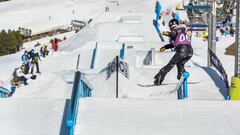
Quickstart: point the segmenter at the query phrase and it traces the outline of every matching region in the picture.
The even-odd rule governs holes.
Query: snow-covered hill
[[[238,130],[229,131],[240,126],[236,121],[240,119],[231,115],[236,115],[240,112],[234,108],[239,104],[235,102],[225,102],[224,99],[227,93],[225,86],[218,73],[214,68],[207,68],[207,43],[197,37],[193,36],[192,41],[192,45],[194,49],[194,54],[192,58],[186,65],[186,69],[190,74],[189,82],[197,82],[197,84],[189,84],[189,100],[183,102],[177,101],[176,93],[166,95],[168,91],[174,89],[175,85],[167,85],[158,87],[142,88],[136,84],[141,83],[152,84],[154,76],[160,68],[164,66],[174,54],[174,52],[168,51],[160,53],[159,48],[168,43],[168,38],[164,37],[167,42],[162,42],[159,38],[152,24],[152,19],[155,18],[155,0],[120,0],[116,1],[104,0],[32,0],[28,1],[20,0],[13,0],[8,2],[0,3],[0,29],[15,29],[19,27],[26,27],[31,29],[35,32],[44,31],[50,28],[70,24],[72,19],[86,20],[93,19],[93,21],[78,33],[68,33],[55,36],[59,38],[67,37],[67,40],[59,45],[61,51],[57,52],[50,52],[48,57],[42,59],[40,66],[41,75],[38,74],[36,80],[29,80],[29,85],[18,88],[13,96],[9,99],[0,99],[0,104],[4,104],[2,109],[0,106],[0,119],[6,120],[0,122],[0,127],[4,129],[2,134],[8,134],[8,130],[14,130],[10,134],[14,135],[19,134],[61,134],[65,123],[64,116],[71,93],[73,80],[78,56],[80,53],[80,60],[79,69],[93,87],[93,98],[82,99],[79,107],[79,111],[76,129],[76,134],[85,134],[89,135],[102,134],[170,134],[214,134],[210,128],[213,127],[217,134],[227,134],[225,133],[239,134]],[[129,80],[119,75],[119,85],[120,97],[125,99],[118,99],[114,98],[115,92],[115,85],[114,75],[108,80],[106,80],[106,71],[103,71],[116,55],[119,55],[124,42],[126,46],[125,55],[125,60],[129,65]],[[13,70],[21,65],[21,56],[24,50],[22,50],[18,53],[0,57],[0,79],[4,86],[9,87],[9,83]],[[234,61],[233,57],[224,55],[225,48],[234,41],[234,38],[227,36],[220,36],[220,40],[217,44],[217,55],[221,60],[229,77],[233,75]],[[155,50],[155,65],[144,65],[144,60],[149,52],[153,47]],[[167,2],[164,0],[160,0],[163,6],[163,10],[172,9],[172,11],[177,3],[181,4],[181,0],[172,0]],[[37,42],[43,44],[47,44],[52,37],[46,38],[24,44],[25,50],[31,50]],[[166,75],[165,83],[177,83],[176,75],[177,75],[176,67]],[[96,67],[91,69],[92,56],[97,43]],[[28,115],[27,120],[29,130],[17,131],[26,128],[26,123],[21,121],[26,117],[17,118],[17,114],[22,115]],[[172,16],[168,15],[163,17],[165,21],[170,20]],[[182,129],[186,126],[190,126],[192,130]],[[105,12],[105,6],[109,6],[109,12]],[[219,125],[219,119],[227,128]],[[161,25],[161,30],[167,30],[168,28]],[[49,123],[48,129],[44,126]],[[216,100],[212,102],[206,100]],[[57,114],[55,117],[53,111]],[[43,130],[49,130],[49,133]],[[38,46],[35,50],[39,50]],[[56,124],[52,123],[54,120]],[[37,118],[32,120],[33,117]]]

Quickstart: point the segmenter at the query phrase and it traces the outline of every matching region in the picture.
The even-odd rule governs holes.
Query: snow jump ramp
[[[177,93],[168,94],[170,93],[168,92],[173,90],[178,82],[176,78],[176,73],[177,73],[176,69],[169,72],[166,78],[163,83],[167,85],[148,87],[142,87],[137,84],[153,84],[155,74],[159,71],[159,67],[151,66],[146,66],[142,68],[136,68],[132,66],[127,64],[127,71],[121,72],[120,66],[117,73],[116,62],[116,57],[113,61],[109,62],[108,66],[107,66],[97,74],[85,74],[86,79],[92,84],[93,88],[93,97],[109,97],[116,98],[114,97],[127,98],[147,98],[170,99],[177,99]],[[190,77],[188,82],[196,82],[193,84],[189,84],[189,89],[193,88],[194,84],[200,86],[203,80],[201,76],[197,78]],[[191,73],[191,76],[195,76],[196,73],[203,72],[202,70],[198,68],[186,67],[186,70]]]

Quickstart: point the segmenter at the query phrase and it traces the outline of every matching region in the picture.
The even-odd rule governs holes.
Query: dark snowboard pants
[[[31,73],[32,74],[33,74],[34,68],[35,64],[36,65],[37,71],[37,73],[40,73],[39,69],[39,65],[38,62],[32,62]]]
[[[25,85],[29,84],[27,82],[27,78],[24,76],[20,76],[19,79],[22,83],[23,81],[24,86]]]
[[[25,69],[24,74],[28,74],[29,70],[29,63],[28,63],[24,65],[25,68],[24,71]]]
[[[186,47],[183,49],[176,50],[176,53],[175,54],[171,59],[167,65],[160,69],[160,70],[156,76],[156,77],[162,75],[164,78],[166,74],[176,65],[177,65],[178,74],[177,79],[180,79],[184,71],[185,71],[184,66],[187,61],[192,57],[193,53],[192,47],[190,46],[188,47]]]

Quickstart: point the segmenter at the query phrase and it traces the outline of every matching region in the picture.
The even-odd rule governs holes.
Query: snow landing
[[[0,112],[0,117],[1,121],[0,124],[1,134],[4,135],[55,135],[62,134],[60,135],[66,134],[67,131],[65,125],[65,117],[68,103],[69,103],[67,100],[63,99],[36,98],[24,98],[26,99],[21,98],[15,99],[17,98],[10,98],[8,99],[0,99],[0,105],[1,103]]]
[[[168,135],[223,135],[227,134],[236,135],[240,135],[240,116],[239,118],[240,110],[236,106],[240,106],[240,102],[215,101],[197,100],[162,100],[140,99],[131,99],[87,98],[81,99],[75,134],[78,135],[145,135],[157,135],[161,134]]]

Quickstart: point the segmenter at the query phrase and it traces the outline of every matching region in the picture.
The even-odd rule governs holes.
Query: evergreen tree
[[[4,30],[3,29],[0,33],[0,56],[3,55],[4,55],[17,52],[22,45],[23,44],[22,42],[23,40],[21,35],[19,31],[14,31],[8,30],[8,32],[7,32]]]

